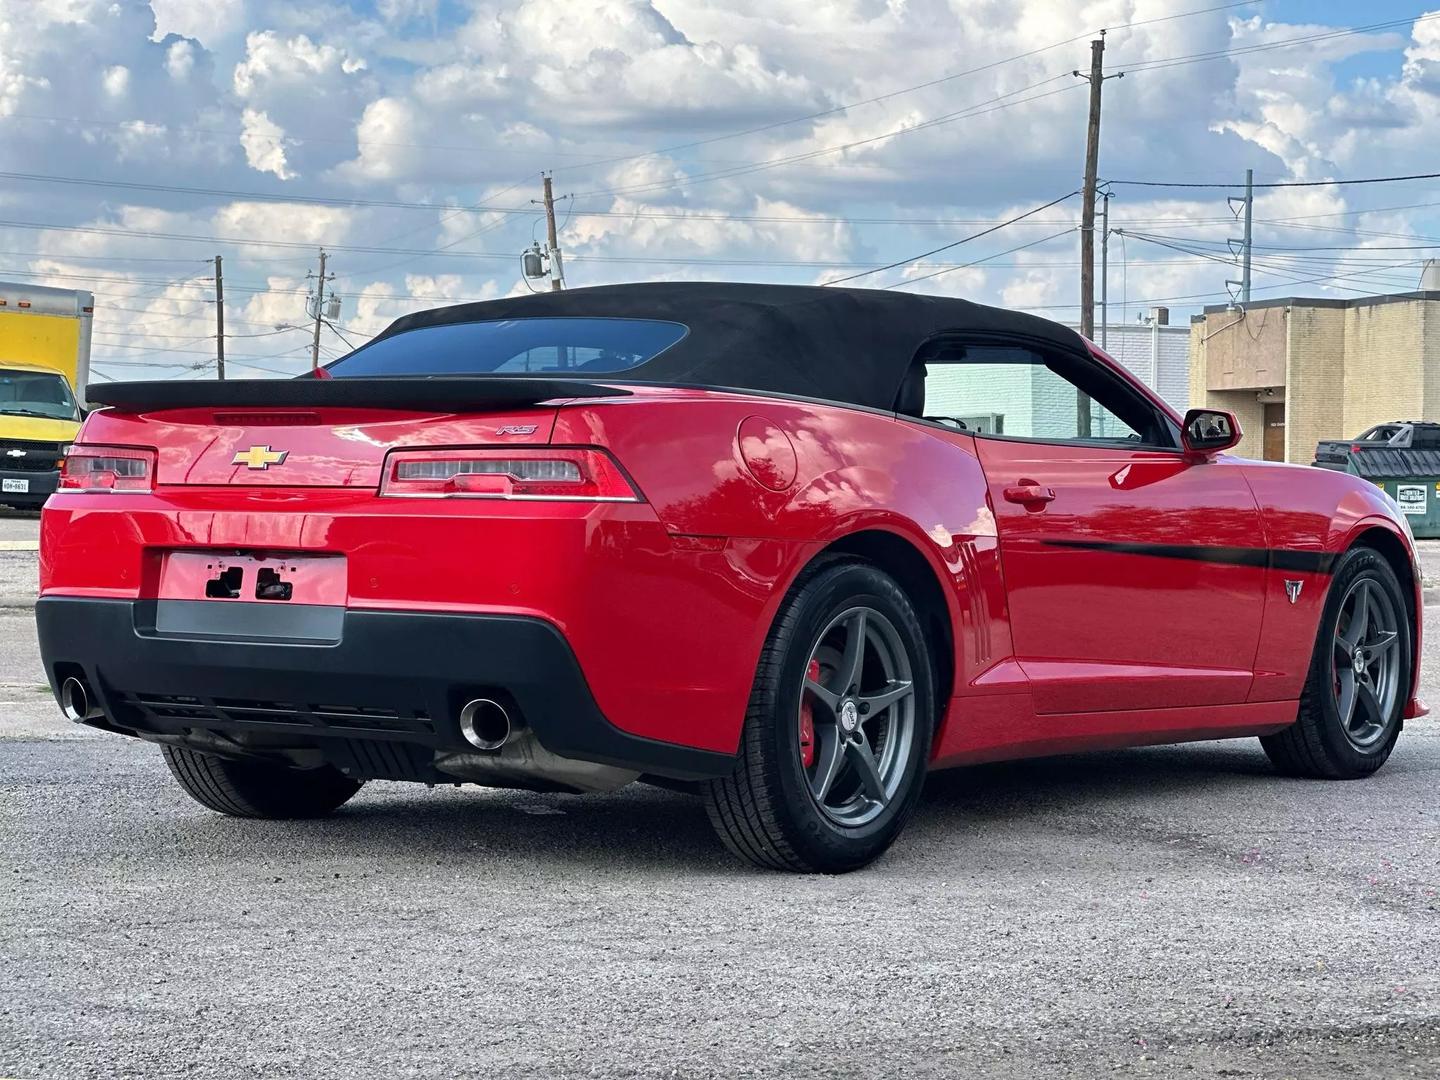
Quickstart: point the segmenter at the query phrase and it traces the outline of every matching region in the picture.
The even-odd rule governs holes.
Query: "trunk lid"
[[[129,414],[95,413],[84,435],[87,442],[153,447],[158,451],[157,484],[263,487],[379,487],[384,459],[390,450],[405,447],[496,445],[542,445],[549,441],[558,410],[555,406],[532,407],[463,415],[391,410],[189,409]]]
[[[156,482],[161,485],[211,485],[261,487],[378,487],[385,456],[394,448],[546,444],[553,430],[559,402],[576,397],[627,396],[627,390],[577,379],[489,377],[420,377],[107,383],[92,389],[91,399],[111,407],[93,414],[85,427],[84,442],[156,448],[158,455]]]

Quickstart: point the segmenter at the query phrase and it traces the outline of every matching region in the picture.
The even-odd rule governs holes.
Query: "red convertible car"
[[[89,416],[44,513],[37,617],[45,667],[64,712],[75,721],[159,744],[178,783],[205,807],[240,817],[305,817],[334,811],[370,778],[600,792],[640,779],[698,792],[726,845],[762,867],[833,872],[861,867],[889,847],[915,809],[927,771],[995,759],[1174,741],[1257,735],[1280,772],[1335,779],[1365,776],[1384,764],[1407,717],[1417,717],[1418,575],[1406,520],[1379,489],[1344,474],[1233,458],[1240,430],[1230,414],[1195,409],[1184,419],[1073,331],[1037,318],[945,298],[826,288],[664,282],[503,299],[412,314],[314,376],[294,380],[104,384],[91,391],[106,407]]]

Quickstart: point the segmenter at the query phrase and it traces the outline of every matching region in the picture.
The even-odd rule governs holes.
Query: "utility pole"
[[[564,289],[564,276],[561,252],[558,243],[551,175],[546,173],[543,177],[544,204],[547,221],[547,241],[550,264],[552,292]]]
[[[1107,79],[1103,72],[1105,35],[1102,29],[1101,36],[1091,43],[1091,67],[1088,75],[1076,70],[1074,76],[1088,79],[1090,86],[1081,228],[1081,333],[1088,338],[1094,340],[1095,292],[1095,225],[1103,82]],[[1091,429],[1091,409],[1088,395],[1077,394],[1077,436],[1088,437]],[[1108,78],[1124,77],[1122,73]]]
[[[1107,190],[1103,195],[1101,237],[1100,311],[1100,343],[1102,349],[1108,349],[1108,245],[1110,233],[1109,226],[1109,202],[1112,194]]]
[[[1087,77],[1077,70],[1074,75],[1088,79],[1090,85],[1082,211],[1081,238],[1081,332],[1088,338],[1094,338],[1094,241],[1101,112],[1102,107],[1104,36],[1103,31],[1101,37],[1091,42],[1092,55],[1090,72]]]
[[[1243,237],[1240,241],[1241,277],[1239,281],[1227,280],[1226,285],[1238,285],[1240,289],[1240,306],[1247,307],[1251,298],[1251,273],[1253,234],[1253,214],[1254,192],[1253,169],[1247,169],[1242,211],[1236,215],[1243,218]],[[1235,202],[1240,201],[1232,197],[1226,200],[1235,214]],[[1231,239],[1228,244],[1234,252],[1237,241]]]
[[[225,380],[225,341],[222,257],[218,254],[214,258],[216,298],[216,342],[217,378],[221,381]]]
[[[326,271],[327,255],[322,247],[319,254],[319,270],[315,300],[314,329],[312,347],[312,370],[318,370],[319,365],[321,328],[323,319],[324,294],[326,282]]]
[[[1251,297],[1251,267],[1253,236],[1253,217],[1254,195],[1253,169],[1246,169],[1246,198],[1244,222],[1244,249],[1242,299],[1244,303],[1249,304]]]

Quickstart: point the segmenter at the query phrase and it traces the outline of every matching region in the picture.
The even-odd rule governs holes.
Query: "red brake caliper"
[[[802,697],[800,712],[800,754],[803,768],[808,768],[815,762],[815,736],[813,716],[813,708],[810,696],[807,692]],[[819,682],[821,674],[820,665],[818,659],[812,659],[807,669],[807,679]]]

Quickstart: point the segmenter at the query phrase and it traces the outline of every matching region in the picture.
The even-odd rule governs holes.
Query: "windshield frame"
[[[68,378],[60,371],[26,367],[12,367],[0,362],[0,378],[7,376],[17,376],[54,379],[60,382],[64,397],[70,409],[70,415],[54,415],[34,409],[21,410],[14,407],[20,402],[10,402],[0,399],[0,416],[53,420],[61,422],[81,422],[83,415]]]

